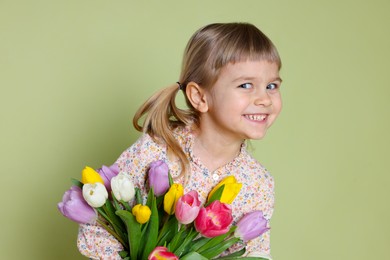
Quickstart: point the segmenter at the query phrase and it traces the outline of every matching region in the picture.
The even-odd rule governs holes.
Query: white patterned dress
[[[274,182],[272,177],[266,169],[247,152],[245,143],[243,143],[240,153],[234,160],[212,172],[207,169],[198,158],[195,157],[192,151],[194,140],[194,134],[191,127],[178,127],[175,131],[175,136],[188,157],[190,162],[191,174],[187,183],[184,188],[184,193],[194,190],[198,191],[201,201],[205,201],[209,192],[226,176],[233,175],[236,177],[237,181],[243,184],[242,189],[231,205],[234,221],[236,222],[246,213],[256,210],[261,210],[265,218],[269,221],[273,212],[274,200]],[[135,186],[140,188],[146,195],[145,182],[145,177],[150,163],[157,160],[163,160],[168,164],[171,174],[174,178],[179,175],[180,171],[179,163],[170,161],[167,156],[166,146],[156,143],[148,134],[143,134],[135,143],[121,154],[117,161],[120,170],[128,174],[132,177]],[[86,224],[87,225],[80,225],[77,244],[80,252],[87,257],[94,259],[121,259],[117,252],[122,250],[121,244],[109,233],[99,226]],[[247,242],[246,247],[247,252],[270,258],[270,230],[259,237]],[[174,180],[183,184],[183,177]]]

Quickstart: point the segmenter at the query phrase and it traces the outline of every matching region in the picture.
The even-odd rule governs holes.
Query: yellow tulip
[[[98,183],[96,182],[104,184],[104,182],[100,175],[92,168],[87,166],[82,170],[82,178],[81,182],[84,184],[90,183],[91,184]]]
[[[145,205],[137,204],[132,209],[132,214],[136,217],[136,221],[141,224],[143,224],[149,221],[151,215],[151,211],[149,207]]]
[[[170,215],[174,214],[176,206],[176,203],[181,196],[183,196],[184,192],[183,186],[180,184],[172,184],[170,188],[164,197],[164,210]]]
[[[224,203],[231,204],[240,191],[241,187],[242,187],[242,183],[237,183],[237,181],[234,176],[229,176],[225,178],[216,186],[215,186],[209,194],[208,199],[209,200],[214,193],[219,188],[223,185],[225,185],[222,195],[220,199],[220,202]]]

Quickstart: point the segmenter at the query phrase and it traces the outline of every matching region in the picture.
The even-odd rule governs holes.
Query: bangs
[[[233,28],[228,28],[230,29],[229,33],[225,32],[220,33],[226,36],[219,38],[210,54],[211,62],[213,69],[218,70],[220,69],[229,63],[235,63],[249,60],[252,61],[269,61],[277,64],[279,69],[281,68],[281,60],[276,48],[273,44],[270,39],[254,26],[247,26],[247,24],[238,24]]]
[[[254,25],[247,23],[231,23],[223,24],[218,23],[211,24],[200,29],[193,35],[187,45],[183,59],[182,68],[182,72],[180,79],[184,85],[191,81],[193,81],[205,87],[210,86],[216,81],[222,68],[230,63],[235,63],[245,61],[268,61],[277,64],[279,71],[281,67],[281,60],[277,50],[271,40]]]

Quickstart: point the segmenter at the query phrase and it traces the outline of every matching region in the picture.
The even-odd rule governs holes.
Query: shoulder
[[[257,160],[249,153],[245,150],[242,153],[241,165],[245,170],[249,174],[245,177],[251,179],[254,183],[258,182],[265,183],[272,183],[272,185],[274,181],[272,176],[270,172],[266,169],[266,167]]]
[[[173,134],[176,140],[183,149],[185,150],[185,147],[189,145],[193,139],[194,133],[194,127],[192,123],[191,125],[183,126],[178,126],[173,130]]]
[[[258,161],[251,155],[245,151],[244,151],[241,158],[239,167],[240,169],[238,176],[239,181],[243,184],[241,197],[240,199],[245,202],[245,210],[250,211],[256,209],[261,210],[266,218],[269,219],[271,218],[273,210],[274,198],[274,180],[272,176],[268,170]]]
[[[155,140],[148,134],[144,133],[139,137],[135,143],[134,143],[121,154],[116,162],[121,170],[130,167],[137,167],[141,164],[145,164],[155,160],[164,159],[166,156],[166,145],[162,143],[159,143]]]

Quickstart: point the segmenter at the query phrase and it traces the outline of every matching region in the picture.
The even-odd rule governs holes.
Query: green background
[[[254,155],[271,171],[276,181],[276,207],[272,221],[272,254],[275,260],[380,259],[389,259],[390,227],[389,151],[390,111],[388,73],[390,66],[390,4],[389,0],[357,1],[324,0],[320,1],[260,0],[230,1],[85,1],[12,1],[0,0],[0,93],[1,227],[1,259],[84,259],[78,252],[76,246],[77,225],[63,217],[56,208],[72,177],[78,177],[85,164],[97,168],[103,164],[110,165],[125,148],[131,145],[139,135],[131,126],[131,120],[136,108],[157,89],[173,83],[178,79],[182,52],[188,39],[197,28],[212,22],[246,21],[256,24],[274,41],[284,62],[282,67],[284,110],[264,140],[252,142]]]

